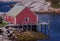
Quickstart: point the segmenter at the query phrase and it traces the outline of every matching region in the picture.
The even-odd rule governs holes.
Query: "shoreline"
[[[60,9],[53,9],[49,10],[44,10],[36,11],[32,11],[35,12],[37,15],[38,13],[42,14],[40,13],[45,14],[60,14]]]

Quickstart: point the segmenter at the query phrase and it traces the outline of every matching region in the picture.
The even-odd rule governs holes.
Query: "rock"
[[[25,40],[23,41],[27,40],[25,41],[30,40],[34,40],[41,39],[45,39],[49,38],[45,35],[41,33],[35,32],[30,31],[32,32],[29,31],[25,31],[27,32],[21,32],[19,36],[17,32],[15,35],[17,38],[16,39],[20,41],[21,40]]]

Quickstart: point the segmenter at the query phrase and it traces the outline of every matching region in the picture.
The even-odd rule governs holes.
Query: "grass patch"
[[[51,7],[56,8],[60,8],[60,4],[52,4]]]
[[[0,27],[7,25],[8,24],[4,22],[0,24]]]

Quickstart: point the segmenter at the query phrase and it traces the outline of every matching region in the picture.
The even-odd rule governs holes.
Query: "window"
[[[29,17],[27,17],[26,16],[25,21],[29,21]]]

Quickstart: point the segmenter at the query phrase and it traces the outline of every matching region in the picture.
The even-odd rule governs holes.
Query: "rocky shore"
[[[27,29],[26,31],[21,31],[11,27],[9,27],[7,30],[5,27],[1,27],[0,30],[4,31],[2,33],[1,36],[3,36],[3,38],[2,39],[6,39],[10,41],[11,40],[11,41],[33,41],[33,40],[35,41],[39,39],[41,40],[45,40],[48,39],[48,36],[40,32],[35,32],[35,31],[28,31]],[[9,31],[10,33],[8,33]],[[4,37],[6,37],[4,38]],[[0,32],[1,33],[1,32]]]
[[[35,11],[33,12],[36,12],[36,14],[60,14],[60,8],[56,9],[45,10]]]
[[[45,35],[41,33],[31,31],[27,31],[25,32],[21,32],[20,34],[16,34],[19,32],[15,32],[16,40],[21,41],[28,41],[40,39],[48,39],[48,36]]]

